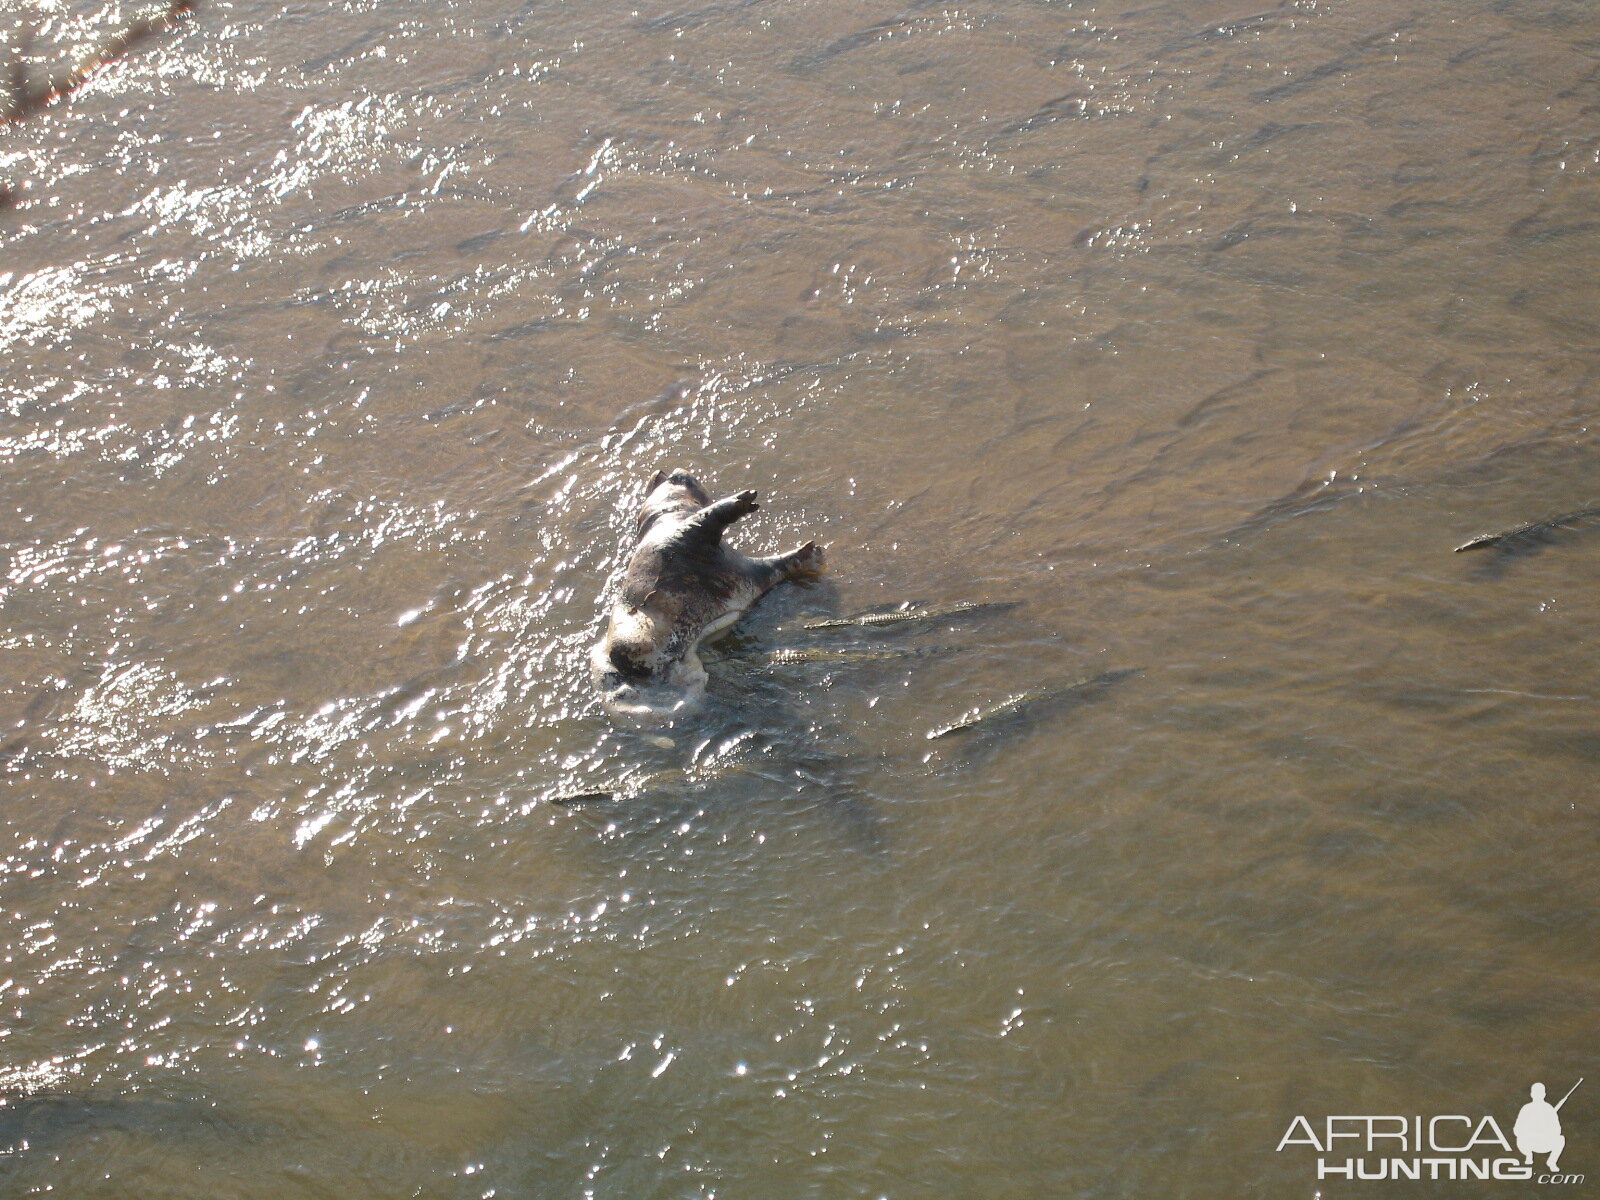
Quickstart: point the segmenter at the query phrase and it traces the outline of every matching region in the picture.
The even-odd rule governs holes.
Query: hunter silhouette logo
[[[1518,1151],[1524,1155],[1526,1165],[1531,1165],[1535,1154],[1548,1154],[1547,1165],[1550,1172],[1558,1171],[1558,1160],[1565,1146],[1565,1138],[1562,1132],[1558,1112],[1582,1082],[1581,1077],[1560,1101],[1552,1106],[1545,1100],[1546,1091],[1544,1083],[1536,1082],[1530,1088],[1530,1101],[1520,1110],[1513,1129]]]
[[[1555,1104],[1548,1103],[1544,1083],[1533,1083],[1511,1129],[1516,1150],[1493,1115],[1442,1114],[1430,1117],[1393,1115],[1330,1115],[1315,1124],[1305,1116],[1295,1116],[1277,1146],[1279,1153],[1292,1146],[1306,1146],[1316,1150],[1316,1179],[1497,1181],[1526,1180],[1544,1184],[1583,1183],[1585,1175],[1559,1173],[1566,1140],[1559,1112],[1583,1082],[1580,1077]],[[1543,1171],[1535,1170],[1535,1157],[1543,1157]]]

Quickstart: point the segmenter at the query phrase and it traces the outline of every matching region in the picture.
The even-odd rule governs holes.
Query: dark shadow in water
[[[882,817],[867,791],[847,776],[856,773],[866,760],[819,750],[808,752],[785,746],[767,757],[753,751],[707,767],[703,776],[686,776],[674,784],[647,787],[635,793],[576,804],[587,819],[603,821],[607,833],[631,855],[642,841],[651,843],[691,826],[743,835],[753,826],[791,828],[815,813],[852,851],[870,858],[881,858],[889,850]]]
[[[134,19],[66,72],[36,80],[30,75],[29,64],[42,15],[34,10],[25,17],[19,44],[14,50],[4,76],[4,97],[0,101],[0,124],[15,124],[36,114],[57,101],[68,97],[104,68],[127,55],[146,42],[172,29],[197,9],[196,0],[171,0],[159,13]],[[8,205],[14,197],[12,189],[0,183],[0,208]]]
[[[885,849],[881,824],[864,790],[845,778],[840,766],[867,757],[826,730],[834,726],[825,711],[826,690],[798,689],[762,670],[714,675],[701,711],[661,733],[640,733],[607,727],[600,735],[605,760],[628,763],[625,776],[551,798],[558,804],[604,814],[607,825],[634,835],[736,807],[772,812],[821,811],[841,830],[855,849],[874,855]],[[738,643],[755,644],[761,633],[751,630],[731,636]],[[739,663],[741,654],[722,662]]]
[[[94,1140],[107,1131],[120,1131],[152,1139],[190,1138],[199,1135],[209,1138],[235,1138],[242,1132],[236,1123],[227,1119],[213,1102],[194,1096],[166,1096],[141,1093],[74,1093],[47,1091],[12,1098],[0,1107],[0,1160],[25,1150],[37,1154],[60,1144]]]
[[[1140,670],[1125,668],[1033,688],[970,714],[937,734],[950,740],[948,752],[928,755],[928,735],[908,730],[899,753],[867,748],[839,718],[830,698],[831,670],[868,671],[880,663],[994,646],[980,628],[984,619],[1018,609],[1020,601],[967,601],[938,604],[889,603],[843,615],[836,590],[824,581],[802,600],[791,597],[758,610],[706,650],[711,681],[700,711],[666,730],[638,732],[602,725],[592,762],[616,764],[616,774],[572,785],[548,799],[600,825],[611,840],[638,842],[695,822],[738,826],[819,812],[857,852],[876,857],[889,852],[879,798],[897,796],[934,771],[966,769],[1016,736],[1101,698]],[[956,644],[928,644],[930,635]],[[808,630],[807,621],[826,623]]]
[[[641,21],[640,26],[648,32],[678,32],[696,27],[722,16],[741,13],[748,9],[767,2],[769,0],[732,0],[728,3],[714,4],[681,12],[671,13]]]
[[[789,63],[789,71],[803,74],[843,55],[922,29],[937,28],[939,18],[914,16],[918,11],[935,6],[936,0],[915,0],[899,14],[843,35],[815,51],[797,57]]]

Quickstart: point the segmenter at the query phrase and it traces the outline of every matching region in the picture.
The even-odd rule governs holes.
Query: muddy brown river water
[[[1600,504],[1600,8],[1548,0],[920,4],[911,0],[369,0],[207,3],[193,17],[3,134],[0,227],[0,778],[0,1195],[84,1198],[789,1198],[1579,1197],[1600,1182],[1600,883],[1597,855],[1600,528],[1573,528],[1523,552],[1451,553],[1471,535]],[[771,594],[716,658],[707,709],[666,747],[607,730],[584,661],[643,481],[675,464],[765,501],[737,542],[767,554],[817,535],[832,556],[826,584]],[[1492,1114],[1506,1132],[1536,1079],[1558,1097],[1576,1078],[1562,1166],[1590,1183],[1319,1180],[1314,1149],[1280,1143],[1297,1114]],[[925,735],[1026,688],[1142,667],[1085,702],[1024,712],[977,738]],[[1021,603],[920,628],[804,632],[803,621],[906,601]],[[50,4],[32,46],[37,70],[68,62],[134,11]],[[941,655],[770,662],[773,647],[950,647]],[[564,807],[555,798],[610,787],[623,798]]]

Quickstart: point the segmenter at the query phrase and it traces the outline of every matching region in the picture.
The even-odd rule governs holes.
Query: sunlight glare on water
[[[1594,281],[1600,258],[1593,10],[1554,3],[981,3],[417,0],[207,4],[4,134],[0,220],[0,510],[4,515],[0,756],[10,801],[0,831],[0,1191],[88,1197],[1192,1197],[1313,1194],[1310,1158],[1274,1150],[1295,1113],[1515,1113],[1532,1080],[1591,1077],[1600,892],[1590,869],[1599,542],[1577,526],[1532,553],[1450,551],[1472,535],[1597,505]],[[825,541],[829,578],[773,593],[714,654],[705,713],[654,741],[606,725],[586,660],[647,479],[674,465],[764,505],[731,536],[754,554]],[[130,8],[56,0],[38,5],[31,69],[62,71],[130,19]],[[804,620],[901,603],[1021,602],[922,624],[805,631]],[[927,735],[1038,688],[1056,695],[968,734]],[[1587,1129],[1592,1093],[1562,1113]]]

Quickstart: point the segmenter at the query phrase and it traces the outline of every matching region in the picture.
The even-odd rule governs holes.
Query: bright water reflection
[[[990,4],[357,2],[310,5],[219,3],[8,134],[0,164],[19,201],[0,215],[0,432],[6,815],[0,834],[6,1193],[117,1197],[1310,1196],[1309,1164],[1271,1151],[1295,1112],[1514,1112],[1531,1080],[1591,1077],[1598,889],[1590,869],[1599,558],[1583,530],[1516,559],[1450,554],[1471,533],[1596,504],[1594,14],[1558,4]],[[666,748],[603,727],[584,658],[643,481],[679,463],[770,499],[740,543],[766,553],[824,531],[835,573],[822,588],[773,593],[716,664],[708,711]],[[1126,666],[1143,675],[966,749],[925,738],[976,704]],[[1022,600],[983,619],[806,641],[801,618],[908,600]],[[942,645],[958,653],[860,663],[764,662],[772,646]],[[40,52],[93,38],[116,14],[86,6],[43,32]],[[554,798],[604,788],[628,799],[563,807]]]

